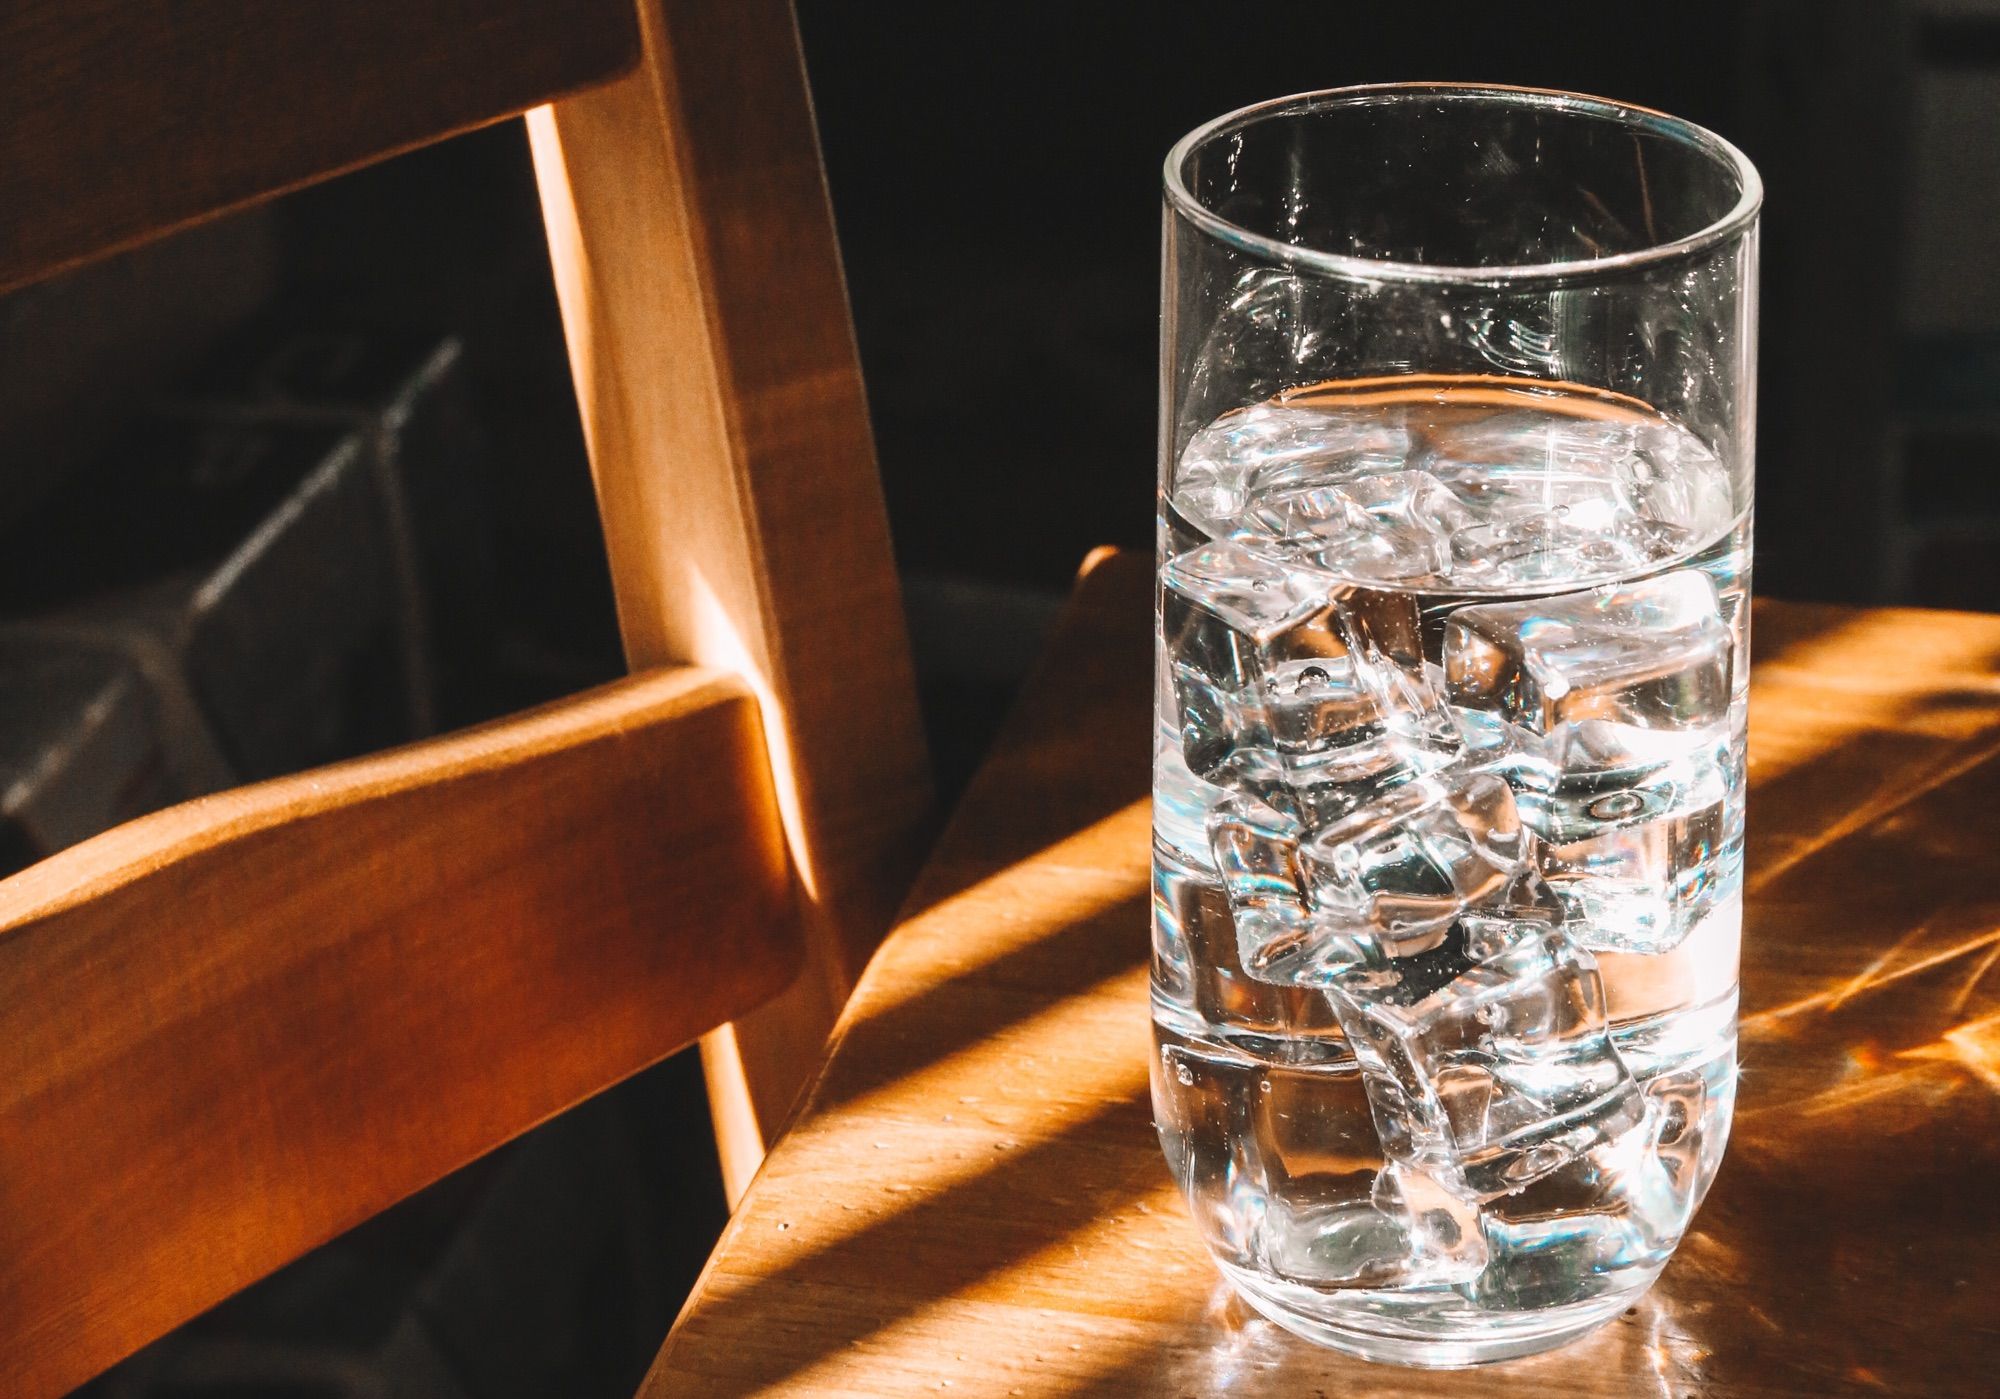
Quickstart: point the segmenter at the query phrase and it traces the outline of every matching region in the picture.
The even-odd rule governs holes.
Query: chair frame
[[[317,1243],[701,1034],[727,1185],[736,1199],[818,1060],[825,1036],[916,866],[930,795],[900,599],[798,38],[789,0],[382,0],[271,9],[240,0],[18,0],[0,13],[0,291],[403,150],[525,112],[632,680],[482,729],[175,808],[127,825],[0,883],[0,1390],[55,1395]]]

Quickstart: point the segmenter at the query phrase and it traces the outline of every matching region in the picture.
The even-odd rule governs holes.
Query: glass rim
[[[1165,197],[1174,210],[1212,238],[1272,260],[1343,279],[1376,282],[1479,284],[1571,279],[1609,275],[1686,258],[1741,236],[1756,220],[1763,201],[1763,183],[1754,165],[1736,145],[1705,127],[1647,107],[1564,90],[1480,83],[1405,82],[1355,85],[1293,94],[1235,109],[1194,128],[1172,146],[1163,165]],[[1562,262],[1473,266],[1389,260],[1311,249],[1256,233],[1213,212],[1197,200],[1182,175],[1194,151],[1217,138],[1274,117],[1341,107],[1397,103],[1418,99],[1477,100],[1584,115],[1669,137],[1697,149],[1736,175],[1741,192],[1735,205],[1715,221],[1685,236],[1622,253]]]

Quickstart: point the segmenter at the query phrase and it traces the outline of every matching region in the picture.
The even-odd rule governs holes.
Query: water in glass
[[[1482,1359],[1609,1316],[1652,1281],[1677,1243],[1719,1164],[1733,1104],[1747,669],[1748,517],[1734,509],[1727,467],[1693,435],[1633,400],[1600,391],[1497,377],[1406,376],[1316,385],[1225,415],[1192,436],[1161,493],[1155,802],[1154,1000],[1156,1119],[1169,1162],[1223,1267],[1251,1300],[1288,1319],[1336,1316],[1335,1344],[1371,1330],[1410,1341],[1478,1335]]]

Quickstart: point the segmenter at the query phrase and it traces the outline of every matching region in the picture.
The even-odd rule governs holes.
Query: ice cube
[[[1271,1197],[1261,1231],[1264,1265],[1280,1278],[1318,1288],[1394,1288],[1455,1285],[1472,1281],[1486,1264],[1486,1250],[1476,1206],[1414,1167],[1391,1161],[1375,1176],[1359,1199],[1295,1199],[1288,1191]]]
[[[1458,1191],[1407,1162],[1389,1161],[1377,1177],[1373,1196],[1377,1209],[1403,1223],[1408,1268],[1401,1285],[1412,1286],[1462,1283],[1476,1276],[1486,1264],[1486,1253],[1477,1210]]]
[[[1482,1199],[1519,1189],[1628,1130],[1644,1116],[1645,1100],[1608,1037],[1603,986],[1593,958],[1544,920],[1521,919],[1510,934],[1473,947],[1463,926],[1455,926],[1429,948],[1349,967],[1330,978],[1329,995],[1361,1067],[1384,1151]],[[1477,961],[1473,951],[1494,952]]]
[[[1215,535],[1227,534],[1253,498],[1336,483],[1342,480],[1402,468],[1415,451],[1411,436],[1398,420],[1379,412],[1272,400],[1224,414],[1193,434],[1176,465],[1170,499],[1179,510]],[[1238,298],[1244,316],[1274,320],[1284,311],[1286,287],[1267,289],[1262,299]]]
[[[1445,1285],[1468,1280],[1483,1264],[1483,1243],[1474,1202],[1410,1167],[1386,1160],[1369,1120],[1365,1092],[1343,1043],[1339,1063],[1305,1065],[1248,1059],[1232,1070],[1211,1054],[1193,1062],[1169,1048],[1161,1068],[1175,1076],[1185,1066],[1194,1082],[1171,1094],[1161,1120],[1163,1140],[1196,1146],[1208,1160],[1208,1178],[1197,1192],[1232,1201],[1235,1220],[1251,1220],[1258,1266],[1290,1281],[1321,1288]],[[1224,1072],[1232,1074],[1225,1102],[1204,1093]],[[1213,1126],[1229,1128],[1222,1139]]]
[[[1340,1036],[1286,1040],[1282,1056],[1256,1047],[1237,1048],[1205,1026],[1176,1029],[1165,1019],[1156,1021],[1156,1053],[1152,1077],[1156,1127],[1174,1173],[1187,1190],[1192,1214],[1213,1247],[1227,1259],[1248,1267],[1261,1267],[1259,1243],[1273,1216],[1302,1217],[1330,1226],[1343,1209],[1373,1215],[1370,1190],[1383,1163],[1350,1052]]]
[[[1310,986],[1381,953],[1383,940],[1407,951],[1415,942],[1439,940],[1402,924],[1388,932],[1347,919],[1320,919],[1308,908],[1301,873],[1301,846],[1308,829],[1297,818],[1246,795],[1233,793],[1217,801],[1207,821],[1211,853],[1234,919],[1240,965],[1251,978],[1276,984]],[[1503,886],[1481,879],[1482,909],[1464,913],[1468,940],[1482,956],[1496,953],[1525,918],[1552,924],[1562,921],[1562,907],[1524,862],[1515,861]],[[1533,893],[1522,892],[1531,881]]]
[[[1462,489],[1476,488],[1502,495],[1544,494],[1550,478],[1573,476],[1605,477],[1630,448],[1638,419],[1593,417],[1548,412],[1538,407],[1511,407],[1479,413],[1464,411],[1429,422],[1428,442],[1436,459],[1462,469],[1470,479],[1453,483]]]
[[[1675,1183],[1656,1152],[1660,1112],[1655,1105],[1523,1187],[1482,1201],[1480,1214],[1489,1266],[1464,1290],[1467,1297],[1480,1305],[1510,1309],[1545,1308],[1590,1300],[1610,1288],[1628,1286],[1633,1271],[1663,1265],[1687,1225],[1692,1204]]]
[[[1604,989],[1593,958],[1558,929],[1537,922],[1521,924],[1522,933],[1466,974],[1454,994],[1475,1002],[1474,1017],[1488,1028],[1493,1061],[1487,1068],[1497,1085],[1486,1109],[1481,1137],[1498,1146],[1548,1140],[1553,1130],[1573,1143],[1596,1140],[1621,1129],[1617,1124],[1636,1120],[1643,1110],[1635,1084],[1609,1040]],[[1582,1136],[1573,1136],[1562,1121],[1574,1117]],[[1469,1133],[1456,1132],[1463,1154]]]
[[[1442,670],[1425,662],[1421,612],[1416,596],[1407,592],[1348,586],[1336,598],[1339,622],[1362,681],[1380,707],[1385,727],[1400,740],[1406,752],[1420,753],[1435,761],[1456,757],[1462,744],[1444,697]]]
[[[1700,570],[1686,569],[1637,582],[1521,603],[1496,603],[1459,608],[1448,619],[1444,654],[1447,685],[1452,703],[1490,711],[1549,739],[1558,763],[1595,770],[1617,764],[1623,738],[1643,763],[1685,748],[1666,735],[1708,732],[1726,720],[1730,696],[1731,651],[1713,583]]]
[[[1265,1206],[1257,1248],[1264,1269],[1283,1280],[1319,1288],[1362,1288],[1400,1286],[1410,1282],[1411,1244],[1402,1218],[1377,1208],[1370,1197],[1372,1174],[1362,1181],[1357,1198],[1344,1200],[1295,1200],[1284,1194],[1272,1196]]]
[[[1252,1123],[1270,1194],[1286,1196],[1296,1205],[1368,1202],[1375,1175],[1385,1162],[1369,1118],[1365,1092],[1354,1069],[1353,1055],[1342,1039],[1328,1041],[1338,1057],[1263,1059],[1255,1061],[1256,1083],[1244,1089],[1255,1098]]]
[[[1441,577],[1452,569],[1452,532],[1473,522],[1456,497],[1427,472],[1406,470],[1350,477],[1334,482],[1319,482],[1259,495],[1247,514],[1247,522],[1276,541],[1307,556],[1322,567],[1349,579],[1408,583]]]
[[[1682,1198],[1689,1215],[1698,1203],[1697,1186],[1712,1175],[1719,1144],[1711,1138],[1708,1114],[1709,1098],[1704,1068],[1698,1066],[1661,1075],[1645,1085],[1654,1118],[1654,1150],[1677,1195]],[[1726,1115],[1720,1125],[1726,1131]]]
[[[1698,808],[1720,799],[1728,758],[1732,647],[1711,580],[1698,570],[1682,570],[1643,581],[1522,603],[1497,603],[1460,607],[1448,617],[1444,643],[1445,686],[1458,711],[1479,712],[1541,742],[1534,766],[1516,775],[1525,818],[1544,838],[1568,841]]]
[[[1338,1043],[1338,1022],[1324,993],[1308,987],[1278,984],[1251,977],[1242,963],[1235,917],[1223,885],[1211,874],[1187,863],[1168,847],[1156,841],[1154,865],[1154,920],[1156,997],[1188,1009],[1212,1033],[1238,1043],[1286,1042],[1289,1052],[1304,1053],[1314,1042]]]
[[[1423,668],[1415,598],[1350,585],[1307,562],[1273,557],[1235,541],[1221,541],[1170,560],[1163,569],[1162,624],[1186,759],[1191,772],[1205,780],[1282,802],[1300,788],[1375,779],[1423,760],[1412,748],[1456,752],[1458,741],[1435,678]]]
[[[1181,859],[1179,854],[1156,833],[1154,841],[1152,930],[1151,987],[1154,997],[1192,1012],[1196,1004],[1195,981],[1202,971],[1193,964],[1187,926],[1190,920],[1201,917],[1200,873]]]
[[[1263,696],[1267,681],[1281,684],[1288,677],[1297,690],[1299,676],[1267,677],[1267,650],[1285,640],[1309,663],[1318,649],[1344,660],[1346,648],[1331,634],[1331,595],[1339,580],[1280,563],[1232,543],[1211,544],[1170,560],[1163,569],[1162,627],[1187,766],[1196,777],[1261,792],[1282,783],[1284,777]],[[1307,679],[1315,689],[1326,687],[1328,704],[1343,703],[1350,712],[1373,719],[1372,704],[1359,692],[1335,694],[1334,668],[1323,665]],[[1337,673],[1351,684],[1351,671],[1343,667]]]
[[[1635,416],[1575,417],[1522,409],[1431,423],[1423,465],[1464,503],[1471,519],[1452,536],[1454,580],[1469,587],[1493,587],[1607,577],[1667,561],[1720,530],[1730,515],[1727,474],[1694,438],[1670,423]]]
[[[1571,584],[1609,578],[1669,560],[1689,547],[1693,538],[1673,527],[1628,518],[1608,530],[1580,524],[1567,505],[1558,506],[1496,518],[1480,517],[1451,536],[1450,580],[1461,587],[1497,589],[1537,584]]]
[[[1504,768],[1526,822],[1547,841],[1564,844],[1691,815],[1724,799],[1732,779],[1731,728],[1723,727],[1695,736],[1676,752],[1659,743],[1650,762],[1626,736],[1615,736],[1610,744],[1594,743],[1607,729],[1586,725],[1580,741],[1567,750],[1572,765],[1559,768],[1544,749],[1538,759]]]
[[[1736,513],[1728,468],[1696,435],[1665,419],[1638,419],[1626,452],[1614,464],[1622,486],[1642,518],[1675,526],[1695,539],[1711,537]]]
[[[1304,827],[1293,817],[1242,793],[1221,798],[1208,814],[1207,829],[1211,851],[1234,921],[1241,964],[1250,977],[1279,984],[1295,983],[1294,967],[1312,948],[1308,913],[1298,879],[1297,852]]]
[[[1533,798],[1555,789],[1560,773],[1548,756],[1547,747],[1540,735],[1508,721],[1496,712],[1451,705],[1449,710],[1459,738],[1465,765],[1503,778],[1515,792],[1518,806],[1524,797]]]
[[[1340,1061],[1328,1064],[1257,1061],[1239,1091],[1249,1103],[1250,1142],[1233,1149],[1232,1167],[1260,1188],[1262,1215],[1256,1234],[1263,1266],[1283,1278],[1315,1287],[1383,1287],[1454,1283],[1472,1276],[1483,1261],[1483,1242],[1472,1202],[1406,1166],[1385,1160],[1369,1118],[1365,1092],[1343,1041]]]
[[[1541,870],[1573,919],[1573,929],[1591,948],[1642,953],[1662,953],[1678,945],[1709,912],[1739,889],[1741,873],[1740,842],[1730,840],[1731,816],[1741,805],[1716,799],[1703,807],[1640,824],[1616,828],[1591,838],[1540,847]]]
[[[1448,769],[1412,780],[1381,795],[1360,810],[1315,832],[1300,848],[1298,860],[1303,887],[1318,922],[1335,938],[1359,939],[1393,957],[1432,946],[1471,906],[1495,899],[1531,866],[1532,850],[1507,784],[1492,774],[1476,770]]]
[[[1439,1084],[1432,1069],[1452,1067],[1430,1051],[1436,1046],[1411,1045],[1412,1021],[1435,1016],[1443,1007],[1426,1005],[1433,995],[1454,982],[1469,966],[1462,937],[1443,936],[1423,948],[1406,948],[1400,956],[1375,955],[1335,970],[1329,999],[1360,1067],[1378,1137],[1387,1158],[1451,1169],[1456,1165],[1446,1112],[1457,1084]]]
[[[1468,910],[1459,918],[1459,927],[1464,936],[1467,956],[1475,962],[1487,962],[1504,954],[1520,939],[1563,926],[1567,911],[1555,893],[1532,865],[1514,876],[1499,894]]]

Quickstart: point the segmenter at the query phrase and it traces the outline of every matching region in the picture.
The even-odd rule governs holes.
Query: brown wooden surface
[[[677,1049],[780,989],[801,964],[785,857],[755,700],[736,678],[686,669],[639,677],[481,729],[194,802],[133,822],[0,882],[0,1395],[54,1396],[224,1296],[567,1106]]]
[[[1742,1086],[1736,1133],[1715,1188],[1678,1256],[1643,1305],[1566,1352],[1455,1375],[1378,1368],[1300,1343],[1234,1302],[1203,1253],[1154,1141],[1147,1098],[1149,561],[1126,556],[1092,573],[1039,674],[843,1018],[836,1049],[801,1117],[771,1153],[644,1387],[648,1396],[1210,1396],[1991,1394],[2000,1354],[2000,858],[2000,617],[1757,605]]]
[[[257,0],[11,0],[0,8],[0,290],[257,199],[522,110],[625,71],[638,54],[631,0],[340,0],[336,3],[261,3]]]
[[[810,941],[809,969],[789,993],[703,1046],[732,1200],[818,1060],[832,1022],[912,875],[929,791],[903,618],[842,279],[789,0],[642,0],[643,62],[630,77],[530,115],[531,139],[628,656],[636,667],[680,660],[744,673],[760,697]]]

